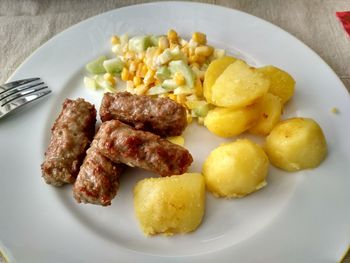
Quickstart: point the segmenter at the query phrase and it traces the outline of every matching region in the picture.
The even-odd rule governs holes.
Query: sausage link
[[[60,114],[56,120],[51,130],[51,138],[49,146],[45,154],[45,159],[41,166],[42,175],[46,183],[61,187],[65,183],[72,183],[74,182],[79,171],[79,168],[85,156],[85,152],[89,146],[94,134],[96,118],[96,111],[94,106],[80,98],[75,100],[66,99],[63,104],[63,108]]]
[[[187,125],[186,109],[181,105],[168,98],[152,98],[148,96],[143,96],[133,95],[127,92],[122,92],[120,93],[105,93],[101,105],[99,113],[102,121],[104,122],[113,119],[117,120],[130,125],[139,130],[146,130],[161,136],[174,136],[181,135]]]
[[[139,167],[154,172],[163,176],[167,176],[183,174],[189,167],[193,160],[191,154],[185,149],[149,132],[136,130],[131,127],[116,120],[112,120],[103,123],[95,137],[93,144],[102,154],[111,160],[118,163],[124,163],[133,167]]]
[[[87,154],[81,167],[73,188],[73,194],[75,199],[79,202],[95,204],[105,206],[110,205],[118,190],[119,186],[119,177],[124,169],[124,164],[116,164],[105,157],[94,147],[90,147],[87,151]]]

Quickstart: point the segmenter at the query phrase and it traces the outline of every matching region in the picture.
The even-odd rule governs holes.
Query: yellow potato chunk
[[[266,178],[268,171],[269,161],[263,149],[258,145],[247,139],[243,139],[222,145],[212,151],[206,160],[203,166],[203,173],[208,190],[218,197],[225,197],[229,198],[236,197],[242,197],[264,187],[266,184]]]
[[[227,138],[238,135],[252,127],[255,123],[259,117],[260,109],[259,104],[256,104],[238,109],[226,108],[222,108],[218,107],[210,110],[204,120],[204,124],[208,129],[211,132],[218,136]]]
[[[270,93],[266,93],[259,102],[260,108],[261,106],[261,111],[258,119],[255,125],[250,129],[249,130],[250,133],[260,135],[268,135],[274,126],[279,122],[282,111],[282,107],[281,100],[280,98]]]
[[[217,79],[212,87],[212,93],[211,100],[214,105],[225,107],[240,108],[254,103],[259,98],[266,94],[269,88],[270,83],[264,76],[264,75],[240,60],[238,60],[228,66],[224,71]]]
[[[177,233],[185,233],[193,231],[200,225],[204,214],[205,206],[205,183],[202,175],[198,173],[186,173],[182,175],[159,178],[149,178],[138,182],[134,189],[134,204],[136,216],[145,235],[152,235],[162,233],[169,235]]]
[[[304,169],[317,167],[324,159],[327,153],[327,146],[325,137],[321,128],[313,119],[305,118],[292,118],[278,123],[267,137],[265,146],[266,152],[272,164],[277,167],[287,171],[296,171]]]
[[[207,102],[211,103],[211,89],[216,80],[224,71],[229,65],[236,61],[236,58],[228,56],[224,56],[224,57],[214,60],[210,63],[206,71],[203,84],[203,94]]]
[[[266,78],[270,81],[270,85],[269,92],[281,98],[282,104],[285,104],[294,95],[295,85],[295,80],[286,72],[274,66],[264,66],[266,67],[257,68],[257,71],[263,73]]]

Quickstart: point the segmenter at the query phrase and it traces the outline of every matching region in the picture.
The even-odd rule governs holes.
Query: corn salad
[[[166,34],[158,36],[154,35],[135,36],[131,38],[126,34],[112,36],[110,41],[112,46],[112,51],[115,56],[110,59],[103,56],[87,64],[86,69],[91,75],[84,77],[85,86],[93,90],[102,89],[109,92],[116,92],[127,91],[133,94],[166,97],[171,99],[181,104],[187,108],[189,124],[195,117],[201,124],[209,109],[209,105],[203,97],[203,81],[206,70],[210,62],[225,55],[225,50],[217,49],[207,44],[207,38],[205,34],[200,32],[194,32],[190,40],[184,40],[175,30],[171,29]]]

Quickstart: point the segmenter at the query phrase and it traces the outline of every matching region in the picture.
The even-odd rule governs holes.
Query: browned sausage
[[[145,130],[163,136],[174,136],[181,135],[187,125],[186,110],[183,106],[167,98],[152,98],[148,96],[143,96],[133,95],[127,92],[122,92],[120,93],[105,93],[101,105],[99,113],[102,121],[104,122],[113,119],[118,120],[130,125],[139,130]]]
[[[183,174],[189,167],[193,160],[191,154],[185,149],[149,132],[136,130],[131,127],[116,120],[112,120],[103,123],[95,137],[93,144],[104,156],[117,163],[124,163],[128,165],[142,168],[154,172],[163,176],[167,176]]]
[[[119,177],[123,170],[124,166],[123,164],[116,164],[105,157],[94,147],[90,147],[87,152],[87,154],[81,167],[73,188],[73,194],[75,199],[79,202],[95,204],[106,206],[111,204],[111,200],[115,197],[119,187]]]
[[[72,183],[74,182],[79,171],[79,168],[85,156],[85,153],[93,137],[95,131],[96,113],[95,107],[91,104],[80,98],[75,100],[66,99],[63,104],[63,108],[60,114],[56,120],[51,130],[51,140],[48,148],[45,154],[45,159],[41,166],[42,175],[46,183],[61,187],[65,183]]]

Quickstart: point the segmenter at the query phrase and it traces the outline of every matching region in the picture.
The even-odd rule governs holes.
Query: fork
[[[45,83],[39,78],[27,78],[29,79],[24,79],[11,82],[0,85],[0,119],[11,112],[31,102],[48,95],[51,91]]]

